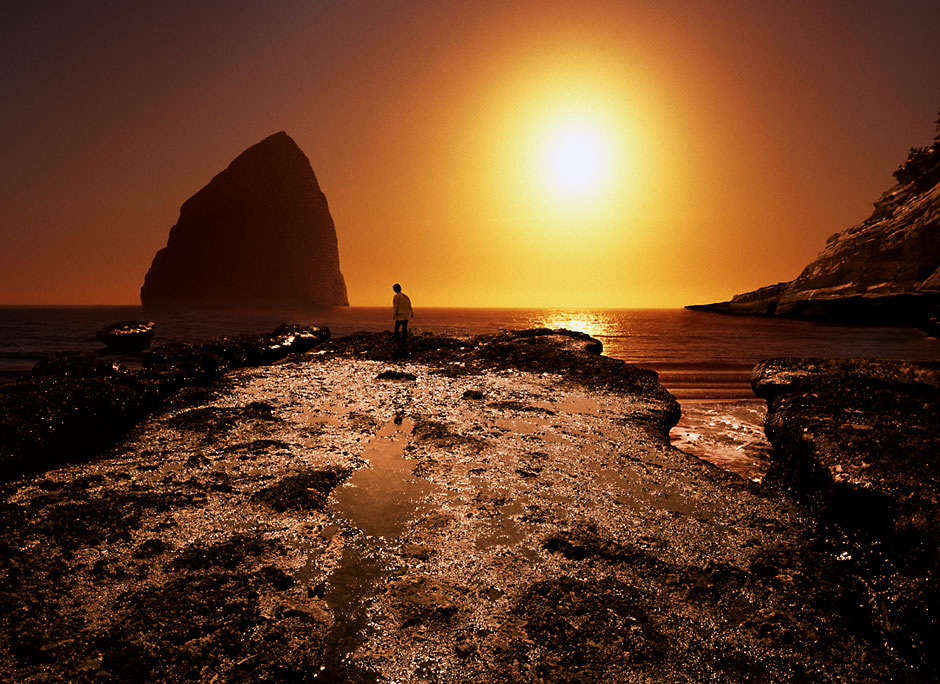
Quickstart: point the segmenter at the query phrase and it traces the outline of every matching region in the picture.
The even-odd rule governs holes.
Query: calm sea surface
[[[762,434],[763,405],[752,393],[747,379],[753,365],[761,359],[784,356],[871,357],[923,361],[940,359],[940,342],[910,328],[850,327],[790,320],[728,316],[677,309],[662,310],[418,308],[411,330],[467,334],[536,327],[565,328],[585,332],[603,341],[605,354],[658,371],[662,382],[683,405],[683,419],[672,434],[675,445],[753,477],[760,477],[767,446]],[[0,383],[25,372],[44,354],[61,351],[97,351],[103,346],[94,339],[95,331],[113,322],[130,318],[156,321],[155,345],[171,341],[191,341],[220,335],[269,331],[281,322],[328,326],[336,337],[360,330],[375,331],[390,329],[391,313],[387,307],[350,307],[301,310],[146,312],[139,307],[0,307]]]

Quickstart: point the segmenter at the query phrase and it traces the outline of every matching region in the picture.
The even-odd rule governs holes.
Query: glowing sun
[[[556,122],[546,130],[541,146],[541,155],[539,163],[543,182],[549,192],[567,200],[581,201],[593,198],[605,190],[610,178],[612,162],[610,141],[602,127],[597,123],[587,119],[578,118]]]

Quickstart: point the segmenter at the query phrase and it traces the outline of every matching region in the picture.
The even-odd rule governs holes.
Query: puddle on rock
[[[306,423],[310,425],[316,425],[333,427],[337,427],[341,425],[340,418],[330,411],[324,411],[322,412],[318,409],[308,409],[303,412],[303,416]]]
[[[370,465],[357,469],[347,481],[333,492],[335,508],[344,519],[368,536],[383,539],[396,537],[423,508],[422,502],[432,490],[429,482],[412,474],[417,461],[402,457],[414,424],[410,418],[403,418],[400,424],[390,421],[383,426],[372,441],[367,444],[361,456]]]
[[[496,419],[495,424],[500,430],[517,435],[534,435],[543,431],[548,424],[547,420],[538,420],[530,419],[526,420],[514,419]]]
[[[617,472],[597,462],[589,462],[588,467],[593,473],[598,483],[619,490],[625,497],[615,497],[618,502],[635,505],[633,502],[645,506],[691,517],[702,520],[713,518],[715,513],[711,505],[686,496],[676,484],[662,485],[653,489],[648,479],[634,473],[632,480],[626,478],[621,472]]]
[[[334,622],[325,646],[324,660],[325,664],[320,674],[327,681],[373,681],[366,672],[357,667],[352,656],[358,646],[369,636],[370,624],[368,616],[369,601],[385,573],[385,563],[374,545],[366,544],[361,538],[346,545],[337,569],[331,574],[324,597],[334,616]]]
[[[554,403],[546,401],[535,402],[535,406],[551,410],[555,412],[596,416],[600,415],[601,407],[598,401],[591,397],[568,397],[563,400]]]
[[[475,549],[482,550],[498,546],[515,548],[518,553],[532,561],[538,557],[538,551],[528,546],[521,546],[521,544],[529,535],[530,530],[528,525],[520,521],[521,516],[525,514],[528,500],[525,496],[506,504],[501,507],[497,516],[491,520],[488,531],[476,539]]]
[[[408,524],[427,508],[425,500],[432,490],[430,482],[411,474],[417,461],[402,457],[415,423],[409,418],[388,421],[365,447],[361,457],[369,463],[355,471],[345,483],[333,491],[334,507],[340,517],[363,533],[346,542],[337,567],[329,577],[324,597],[335,618],[326,649],[326,668],[322,675],[340,682],[355,675],[359,682],[365,674],[352,663],[350,656],[369,635],[368,607],[387,568],[385,557],[390,543],[405,530]]]

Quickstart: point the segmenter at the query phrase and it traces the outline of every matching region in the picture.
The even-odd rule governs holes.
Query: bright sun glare
[[[547,190],[568,200],[582,201],[593,198],[603,190],[609,179],[611,168],[610,142],[599,125],[587,119],[571,119],[558,122],[548,128],[543,142],[540,167]]]

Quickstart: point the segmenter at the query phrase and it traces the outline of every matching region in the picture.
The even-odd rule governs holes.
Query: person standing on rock
[[[395,293],[393,299],[394,337],[398,340],[403,348],[407,340],[408,330],[408,320],[414,316],[410,298],[403,292],[400,284],[395,283],[392,288]]]

